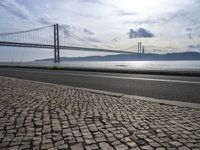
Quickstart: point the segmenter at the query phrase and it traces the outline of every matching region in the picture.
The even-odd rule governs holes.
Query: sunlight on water
[[[60,63],[55,63],[48,61],[36,61],[34,62],[27,62],[7,63],[0,63],[0,64],[9,65],[31,66],[48,67],[56,66],[60,67],[73,68],[86,68],[90,69],[92,68],[97,69],[126,70],[183,70],[188,71],[193,70],[193,71],[197,70],[200,71],[200,61],[63,61]]]

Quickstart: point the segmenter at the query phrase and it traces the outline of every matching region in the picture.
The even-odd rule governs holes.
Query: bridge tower
[[[142,53],[142,43],[140,42],[138,42],[138,53]]]
[[[58,24],[54,24],[54,61],[55,63],[59,63],[60,61],[60,54],[59,39],[59,25]]]

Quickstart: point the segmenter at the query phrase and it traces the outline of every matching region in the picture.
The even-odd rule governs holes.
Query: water
[[[62,61],[61,63],[57,64],[47,61],[39,61],[35,62],[27,62],[15,63],[12,65],[28,66],[32,66],[49,67],[56,66],[60,67],[75,68],[83,68],[92,69],[90,68],[98,69],[102,69],[121,70],[170,70],[193,71],[200,71],[200,61]],[[0,63],[0,64],[9,65],[12,63]]]

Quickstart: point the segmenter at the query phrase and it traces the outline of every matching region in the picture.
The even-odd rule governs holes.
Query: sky
[[[141,41],[147,53],[167,53],[172,52],[195,51],[200,52],[200,0],[194,0],[132,0],[1,0],[0,3],[0,33],[18,31],[31,29],[58,23],[62,29],[62,33],[66,30],[73,34],[71,35],[66,35],[64,39],[67,44],[76,46],[79,45],[89,47],[93,46],[102,48],[119,49],[129,51],[137,52],[137,43]],[[72,52],[74,56],[82,56],[96,53],[76,52]]]

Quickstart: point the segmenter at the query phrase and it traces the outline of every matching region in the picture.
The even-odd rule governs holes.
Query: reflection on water
[[[57,64],[54,63],[49,61],[38,61],[36,62],[29,62],[13,63],[15,65],[17,64],[23,66],[35,66],[48,67],[55,66],[73,68],[89,68],[106,69],[125,70],[196,70],[200,71],[200,61],[62,61],[61,63]],[[8,64],[8,65],[12,63],[1,63],[0,64]]]

